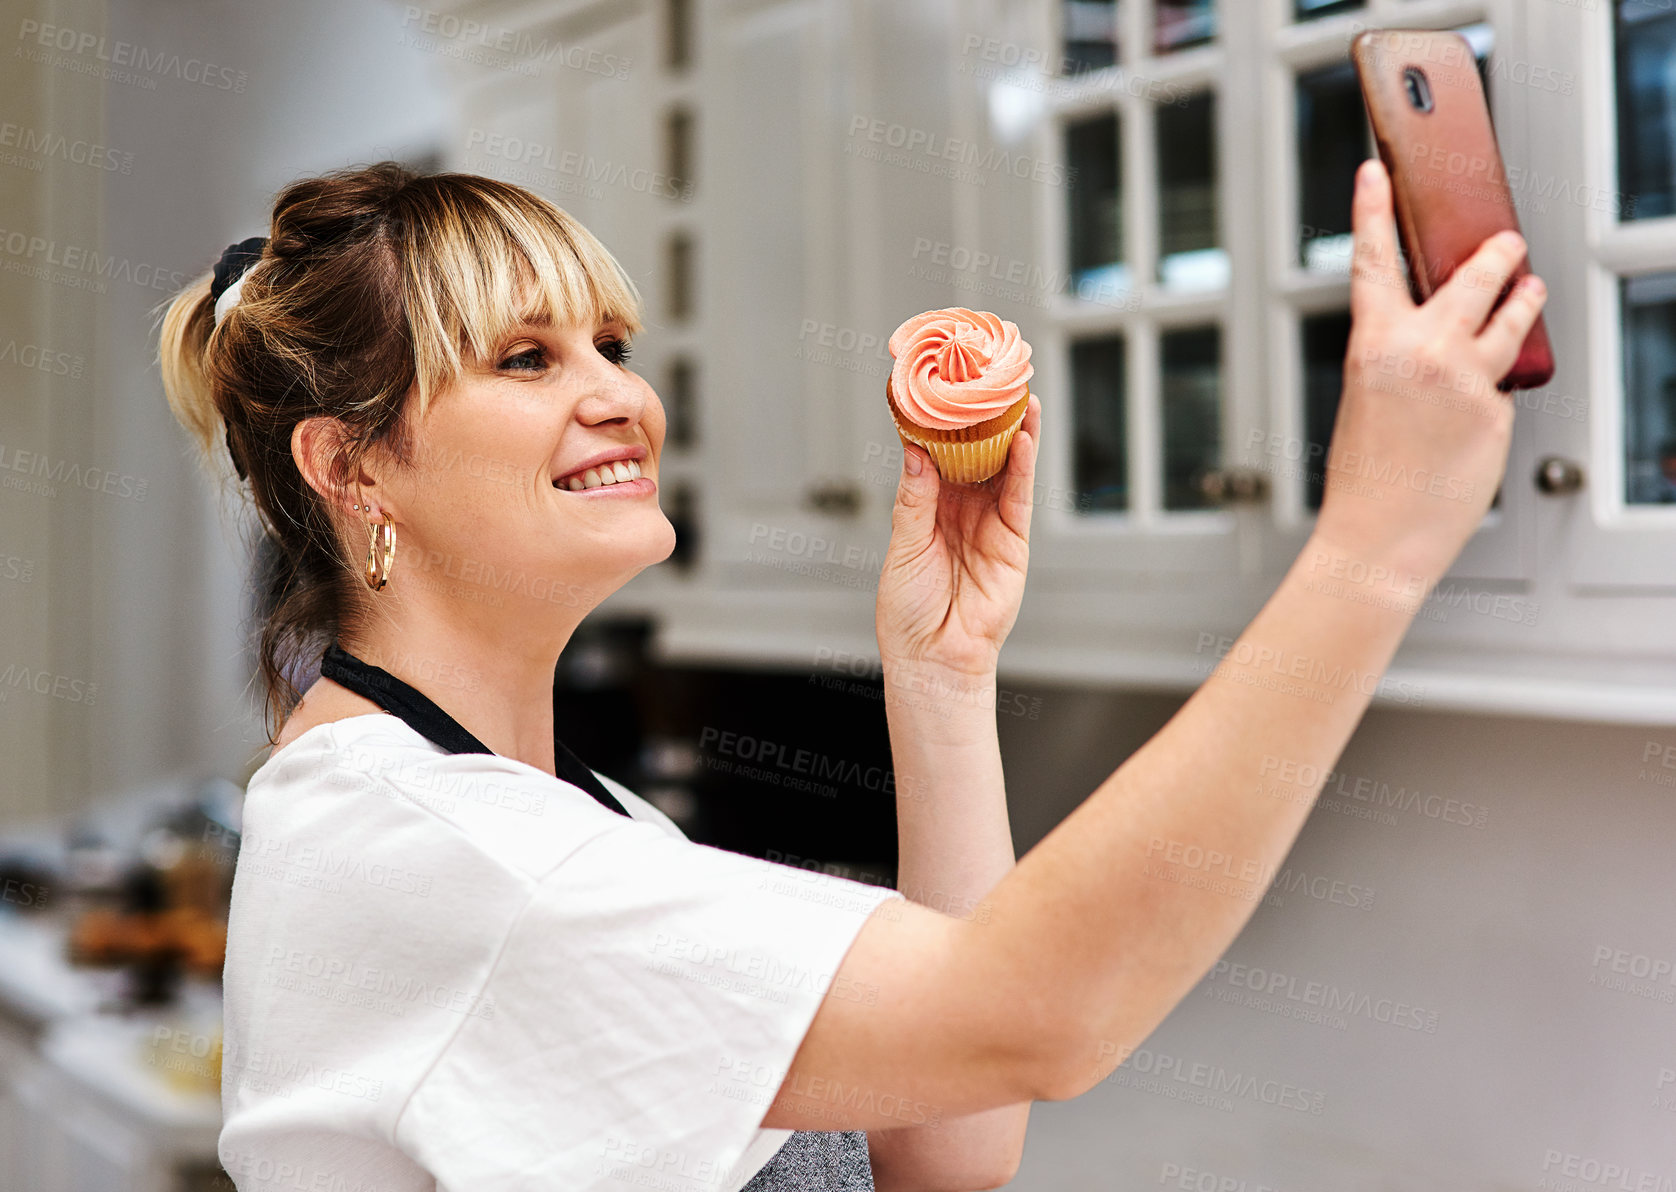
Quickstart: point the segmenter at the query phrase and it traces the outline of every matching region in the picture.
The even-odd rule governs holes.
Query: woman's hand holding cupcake
[[[1004,473],[983,487],[949,483],[941,478],[926,450],[904,442],[904,462],[892,518],[892,535],[883,566],[876,604],[876,627],[886,680],[906,677],[926,688],[946,679],[949,690],[992,685],[1001,646],[1016,620],[1025,586],[1041,403],[1033,395],[1011,441]]]

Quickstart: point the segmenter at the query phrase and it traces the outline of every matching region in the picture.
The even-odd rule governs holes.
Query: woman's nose
[[[577,407],[576,417],[585,424],[594,425],[614,421],[622,421],[632,426],[642,418],[647,401],[643,386],[631,384],[616,372],[594,378],[587,393]]]

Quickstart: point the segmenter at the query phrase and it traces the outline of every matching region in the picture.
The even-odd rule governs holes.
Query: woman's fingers
[[[1358,169],[1352,206],[1353,244],[1351,295],[1352,319],[1361,319],[1378,312],[1395,313],[1414,308],[1406,276],[1399,262],[1397,233],[1389,177],[1379,159],[1367,159]]]
[[[1028,400],[1025,418],[1009,449],[1008,463],[1004,471],[1002,487],[998,500],[998,512],[1004,524],[1021,539],[1028,542],[1033,504],[1034,477],[1040,422],[1040,400],[1033,394]]]
[[[1503,378],[1516,362],[1523,344],[1544,306],[1547,293],[1545,285],[1536,274],[1526,274],[1512,290],[1505,301],[1494,313],[1477,340],[1483,354],[1486,374],[1496,380]]]
[[[1513,272],[1525,257],[1526,245],[1522,235],[1507,229],[1488,237],[1468,259],[1455,269],[1446,282],[1434,292],[1425,305],[1439,317],[1470,336],[1478,335]]]

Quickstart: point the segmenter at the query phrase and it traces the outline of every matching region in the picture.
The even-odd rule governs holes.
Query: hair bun
[[[272,218],[272,238],[267,251],[276,258],[287,261],[304,258],[385,229],[391,218],[390,199],[421,175],[393,160],[364,167],[339,170],[291,184],[277,199]]]

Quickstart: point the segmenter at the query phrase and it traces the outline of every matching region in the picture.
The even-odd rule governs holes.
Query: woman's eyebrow
[[[521,315],[509,329],[509,335],[514,336],[521,332],[531,330],[550,331],[556,324],[547,311],[539,311]],[[627,322],[620,316],[598,317],[594,323],[596,333],[608,329],[618,329],[627,332]]]

